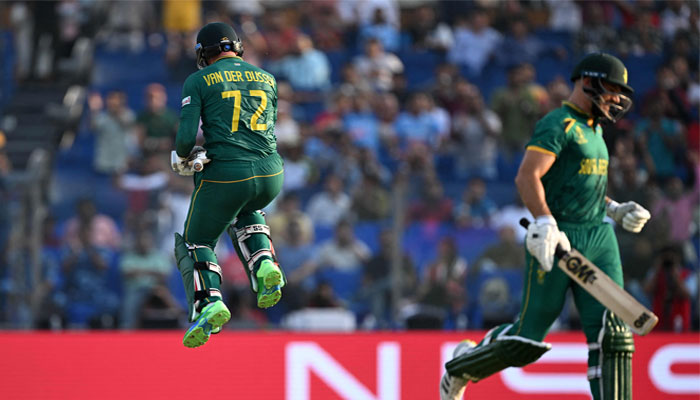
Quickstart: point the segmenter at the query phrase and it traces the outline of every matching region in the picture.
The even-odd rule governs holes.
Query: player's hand
[[[646,223],[651,218],[650,212],[635,202],[632,201],[619,204],[612,199],[607,206],[607,215],[617,223],[622,225],[625,230],[635,233],[640,232]]]
[[[526,239],[526,246],[531,255],[537,259],[543,269],[548,272],[552,270],[557,245],[560,245],[564,251],[571,251],[571,246],[569,240],[563,232],[559,231],[555,219],[550,215],[544,215],[536,218],[535,221],[529,224]]]
[[[204,165],[211,161],[206,155],[206,151],[203,147],[199,146],[195,146],[190,153],[186,160],[188,165],[192,168],[194,172],[199,172],[203,170]]]
[[[173,171],[183,176],[192,176],[194,173],[194,171],[191,165],[192,164],[188,165],[188,158],[179,157],[174,149],[171,153],[171,167]]]

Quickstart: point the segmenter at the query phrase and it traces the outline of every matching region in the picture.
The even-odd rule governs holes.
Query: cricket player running
[[[274,133],[277,111],[277,82],[271,74],[242,60],[243,47],[232,27],[223,23],[209,23],[199,31],[196,41],[197,66],[200,70],[190,75],[184,83],[180,123],[176,139],[176,149],[171,156],[173,169],[181,175],[194,175],[194,189],[182,236],[175,232],[175,254],[186,290],[191,326],[184,335],[183,344],[187,347],[197,347],[206,343],[212,333],[218,333],[231,316],[223,301],[220,288],[223,277],[214,249],[221,234],[227,231],[248,274],[252,290],[257,293],[257,305],[261,308],[271,307],[279,301],[286,280],[275,259],[269,228],[260,209],[268,205],[279,193],[283,182],[283,162],[276,150],[276,137]],[[200,118],[205,142],[203,148],[195,145]]]
[[[567,251],[573,246],[621,286],[623,281],[618,245],[612,226],[602,221],[606,214],[628,231],[639,232],[650,217],[649,212],[635,202],[618,203],[606,197],[607,177],[609,158],[600,122],[616,122],[630,109],[633,90],[627,83],[627,70],[620,60],[608,54],[596,53],[587,56],[577,64],[571,76],[575,86],[570,98],[559,108],[550,112],[537,123],[515,180],[521,199],[535,218],[528,228],[526,239],[526,263],[522,304],[515,322],[498,326],[490,330],[478,345],[470,341],[461,342],[454,351],[453,359],[446,364],[446,372],[440,383],[441,400],[461,399],[468,381],[476,382],[511,366],[521,367],[534,362],[550,349],[551,345],[542,341],[562,309],[567,289],[571,288],[589,347],[588,376],[593,400],[628,400],[632,397],[631,374],[631,356],[634,350],[633,337],[627,326],[558,268],[552,269],[557,244]]]

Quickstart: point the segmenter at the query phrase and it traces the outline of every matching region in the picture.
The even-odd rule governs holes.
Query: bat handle
[[[567,253],[566,251],[562,249],[560,245],[557,245],[556,249],[555,250],[555,255],[560,259],[562,259]],[[521,218],[519,222],[520,225],[526,229],[527,229],[530,224],[530,221],[526,218]]]

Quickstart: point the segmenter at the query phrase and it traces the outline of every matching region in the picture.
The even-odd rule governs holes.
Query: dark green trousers
[[[217,262],[213,250],[220,236],[235,218],[245,218],[268,205],[280,192],[284,178],[282,158],[276,153],[256,161],[219,161],[213,160],[207,164],[201,173],[196,173],[194,177],[195,189],[192,195],[188,215],[185,223],[183,237],[188,244],[207,246],[210,250],[197,248],[194,253],[195,261],[206,261]],[[261,246],[270,244],[261,242]]]
[[[589,344],[597,342],[603,323],[604,307],[580,286],[569,278],[556,264],[558,259],[550,272],[546,273],[540,267],[536,259],[526,252],[526,267],[524,273],[524,287],[520,312],[516,320],[506,334],[520,336],[539,341],[543,341],[556,318],[560,315],[564,305],[567,291],[572,290],[574,302],[580,315],[584,333]],[[618,245],[612,226],[606,223],[586,226],[561,224],[558,227],[567,235],[572,247],[577,249],[587,258],[613,279],[618,285],[623,286],[623,277]],[[588,366],[599,366],[598,351],[589,351]],[[599,398],[598,378],[590,382],[594,400]],[[498,331],[504,329],[499,327]]]

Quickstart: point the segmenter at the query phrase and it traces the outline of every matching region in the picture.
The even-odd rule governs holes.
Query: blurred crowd
[[[617,0],[613,1],[517,0],[487,1],[364,0],[99,2],[66,0],[57,2],[10,2],[0,6],[7,18],[4,25],[18,43],[15,70],[20,91],[23,81],[54,78],[33,63],[43,32],[51,32],[53,51],[69,53],[80,35],[94,36],[99,55],[141,55],[144,64],[159,63],[163,79],[139,85],[138,108],[120,85],[93,85],[79,134],[89,139],[92,165],[83,166],[117,198],[118,208],[101,209],[95,193],[73,196],[69,213],[56,208],[45,224],[41,284],[31,292],[32,311],[29,315],[8,311],[13,282],[0,262],[0,321],[10,326],[22,318],[37,328],[165,328],[182,326],[184,295],[172,255],[172,233],[183,229],[193,182],[171,172],[168,162],[178,124],[179,94],[170,90],[195,71],[194,36],[203,23],[222,20],[234,26],[245,47],[244,59],[276,75],[279,97],[276,130],[279,151],[285,161],[284,191],[266,212],[277,256],[289,280],[281,304],[267,311],[256,310],[245,273],[225,234],[216,249],[224,274],[224,295],[233,315],[229,328],[283,327],[294,313],[317,308],[342,309],[357,327],[368,329],[396,328],[477,329],[513,319],[519,307],[524,250],[519,218],[531,216],[519,201],[512,181],[536,121],[567,98],[572,88],[566,71],[583,55],[596,50],[614,53],[626,61],[651,58],[660,60],[648,83],[634,94],[635,108],[625,119],[604,129],[610,154],[609,195],[618,201],[635,201],[651,211],[652,219],[639,236],[617,229],[627,290],[661,316],[659,330],[698,330],[698,284],[700,157],[698,50],[700,34],[699,1]],[[564,329],[577,327],[576,311],[568,305],[557,326]],[[543,77],[543,60],[560,67],[558,74]],[[12,219],[0,216],[0,238],[5,238]],[[0,177],[10,173],[10,167],[0,169]],[[137,65],[129,74],[141,73]]]

